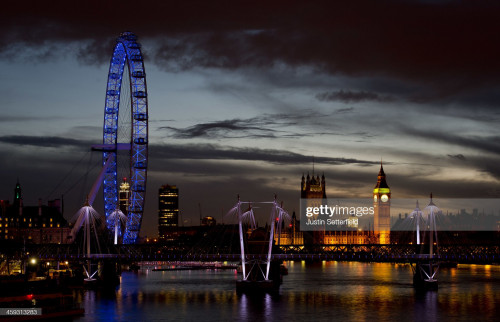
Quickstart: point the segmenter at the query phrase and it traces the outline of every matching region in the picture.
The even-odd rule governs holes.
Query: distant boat
[[[16,287],[9,291],[10,295],[4,296],[5,293],[0,294],[0,307],[9,308],[20,308],[28,310],[34,307],[41,309],[41,315],[33,315],[17,316],[10,320],[14,321],[37,320],[43,320],[61,318],[83,315],[85,311],[75,301],[72,294],[68,294],[66,289],[55,285],[54,280],[40,280],[38,281],[17,281],[9,287]]]

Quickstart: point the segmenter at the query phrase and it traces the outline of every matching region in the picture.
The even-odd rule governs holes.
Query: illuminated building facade
[[[371,244],[375,243],[386,244],[390,244],[390,205],[391,191],[387,183],[382,164],[377,178],[377,182],[373,191],[374,207],[374,223],[373,227],[363,227],[365,228],[351,226],[342,231],[323,231],[303,232],[299,231],[300,223],[293,215],[289,227],[282,227],[281,233],[275,235],[275,243],[278,245],[302,245],[310,243],[325,245],[346,244]],[[311,176],[307,175],[307,177],[302,176],[301,185],[301,199],[307,199],[307,206],[319,206],[326,197],[326,181],[324,175],[320,179],[319,176]]]
[[[1,200],[0,215],[0,240],[22,241],[27,243],[44,244],[60,244],[69,243],[70,229],[67,222],[62,215],[62,205],[60,199],[48,201],[48,205],[43,205],[40,198],[37,206],[24,206],[21,185],[17,182],[14,192],[14,199],[12,205],[6,200]]]
[[[163,185],[159,190],[158,230],[159,232],[159,238],[164,240],[166,239],[170,239],[177,234],[178,223],[179,205],[179,192],[178,188],[174,185]]]
[[[311,178],[308,173],[307,178],[302,175],[301,186],[301,199],[326,199],[326,183],[325,176],[322,174],[321,181],[319,176],[314,177],[314,172]]]
[[[317,231],[304,233],[300,231],[300,221],[296,219],[295,211],[292,215],[291,221],[287,227],[283,226],[280,230],[276,227],[275,231],[281,233],[275,233],[274,238],[276,245],[304,245],[304,243],[322,243],[324,235],[324,231]],[[306,207],[315,207],[321,205],[323,199],[326,199],[326,183],[325,176],[315,176],[314,171],[311,177],[308,172],[307,177],[302,176],[301,181],[301,199],[306,199],[307,204]]]
[[[301,199],[305,199],[306,207],[319,207],[327,197],[326,196],[326,181],[324,175],[322,175],[321,180],[319,176],[315,176],[313,171],[311,178],[308,173],[306,178],[302,175],[301,186]],[[324,230],[322,231],[312,231],[312,241],[309,234],[306,235],[306,244],[310,244],[311,242],[314,244],[323,244],[324,234],[325,234]]]
[[[119,194],[119,207],[122,212],[125,216],[128,214],[128,210],[130,193],[130,185],[126,180],[128,179],[124,178],[120,185]]]
[[[280,231],[279,229],[274,230],[281,233],[276,233],[274,236],[275,244],[279,246],[282,245],[304,245],[304,234],[300,230],[300,222],[301,221],[297,220],[295,212],[294,211],[291,217],[291,221],[288,225],[288,227],[283,226]]]

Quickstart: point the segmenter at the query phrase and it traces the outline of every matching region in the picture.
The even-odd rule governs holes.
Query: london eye
[[[140,230],[144,210],[146,190],[148,155],[148,106],[146,80],[146,76],[141,46],[137,41],[137,36],[131,32],[124,32],[118,37],[110,63],[107,83],[104,113],[103,144],[97,147],[103,151],[103,164],[107,167],[103,179],[104,208],[107,228],[111,231],[116,223],[112,218],[123,202],[120,198],[119,179],[128,177],[130,188],[126,202],[126,224],[123,235],[123,244],[130,244],[136,243]]]

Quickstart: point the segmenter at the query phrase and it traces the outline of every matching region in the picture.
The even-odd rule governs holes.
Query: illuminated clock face
[[[387,202],[389,198],[387,198],[389,197],[385,194],[381,196],[381,201],[383,202]]]
[[[374,202],[377,202],[377,195],[374,195]]]

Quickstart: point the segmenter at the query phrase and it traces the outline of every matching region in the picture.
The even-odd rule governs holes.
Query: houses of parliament
[[[323,230],[307,232],[300,231],[300,222],[297,218],[294,211],[289,227],[281,230],[281,234],[275,235],[275,241],[277,245],[306,245],[310,243],[323,245],[346,244],[390,244],[390,213],[391,189],[387,183],[385,174],[382,163],[381,163],[375,186],[372,193],[374,213],[373,218],[373,224],[369,227],[349,227],[342,231],[331,231]],[[315,199],[320,203],[327,199],[326,190],[326,180],[324,174],[321,177],[313,175],[302,176],[301,181],[301,199]]]

